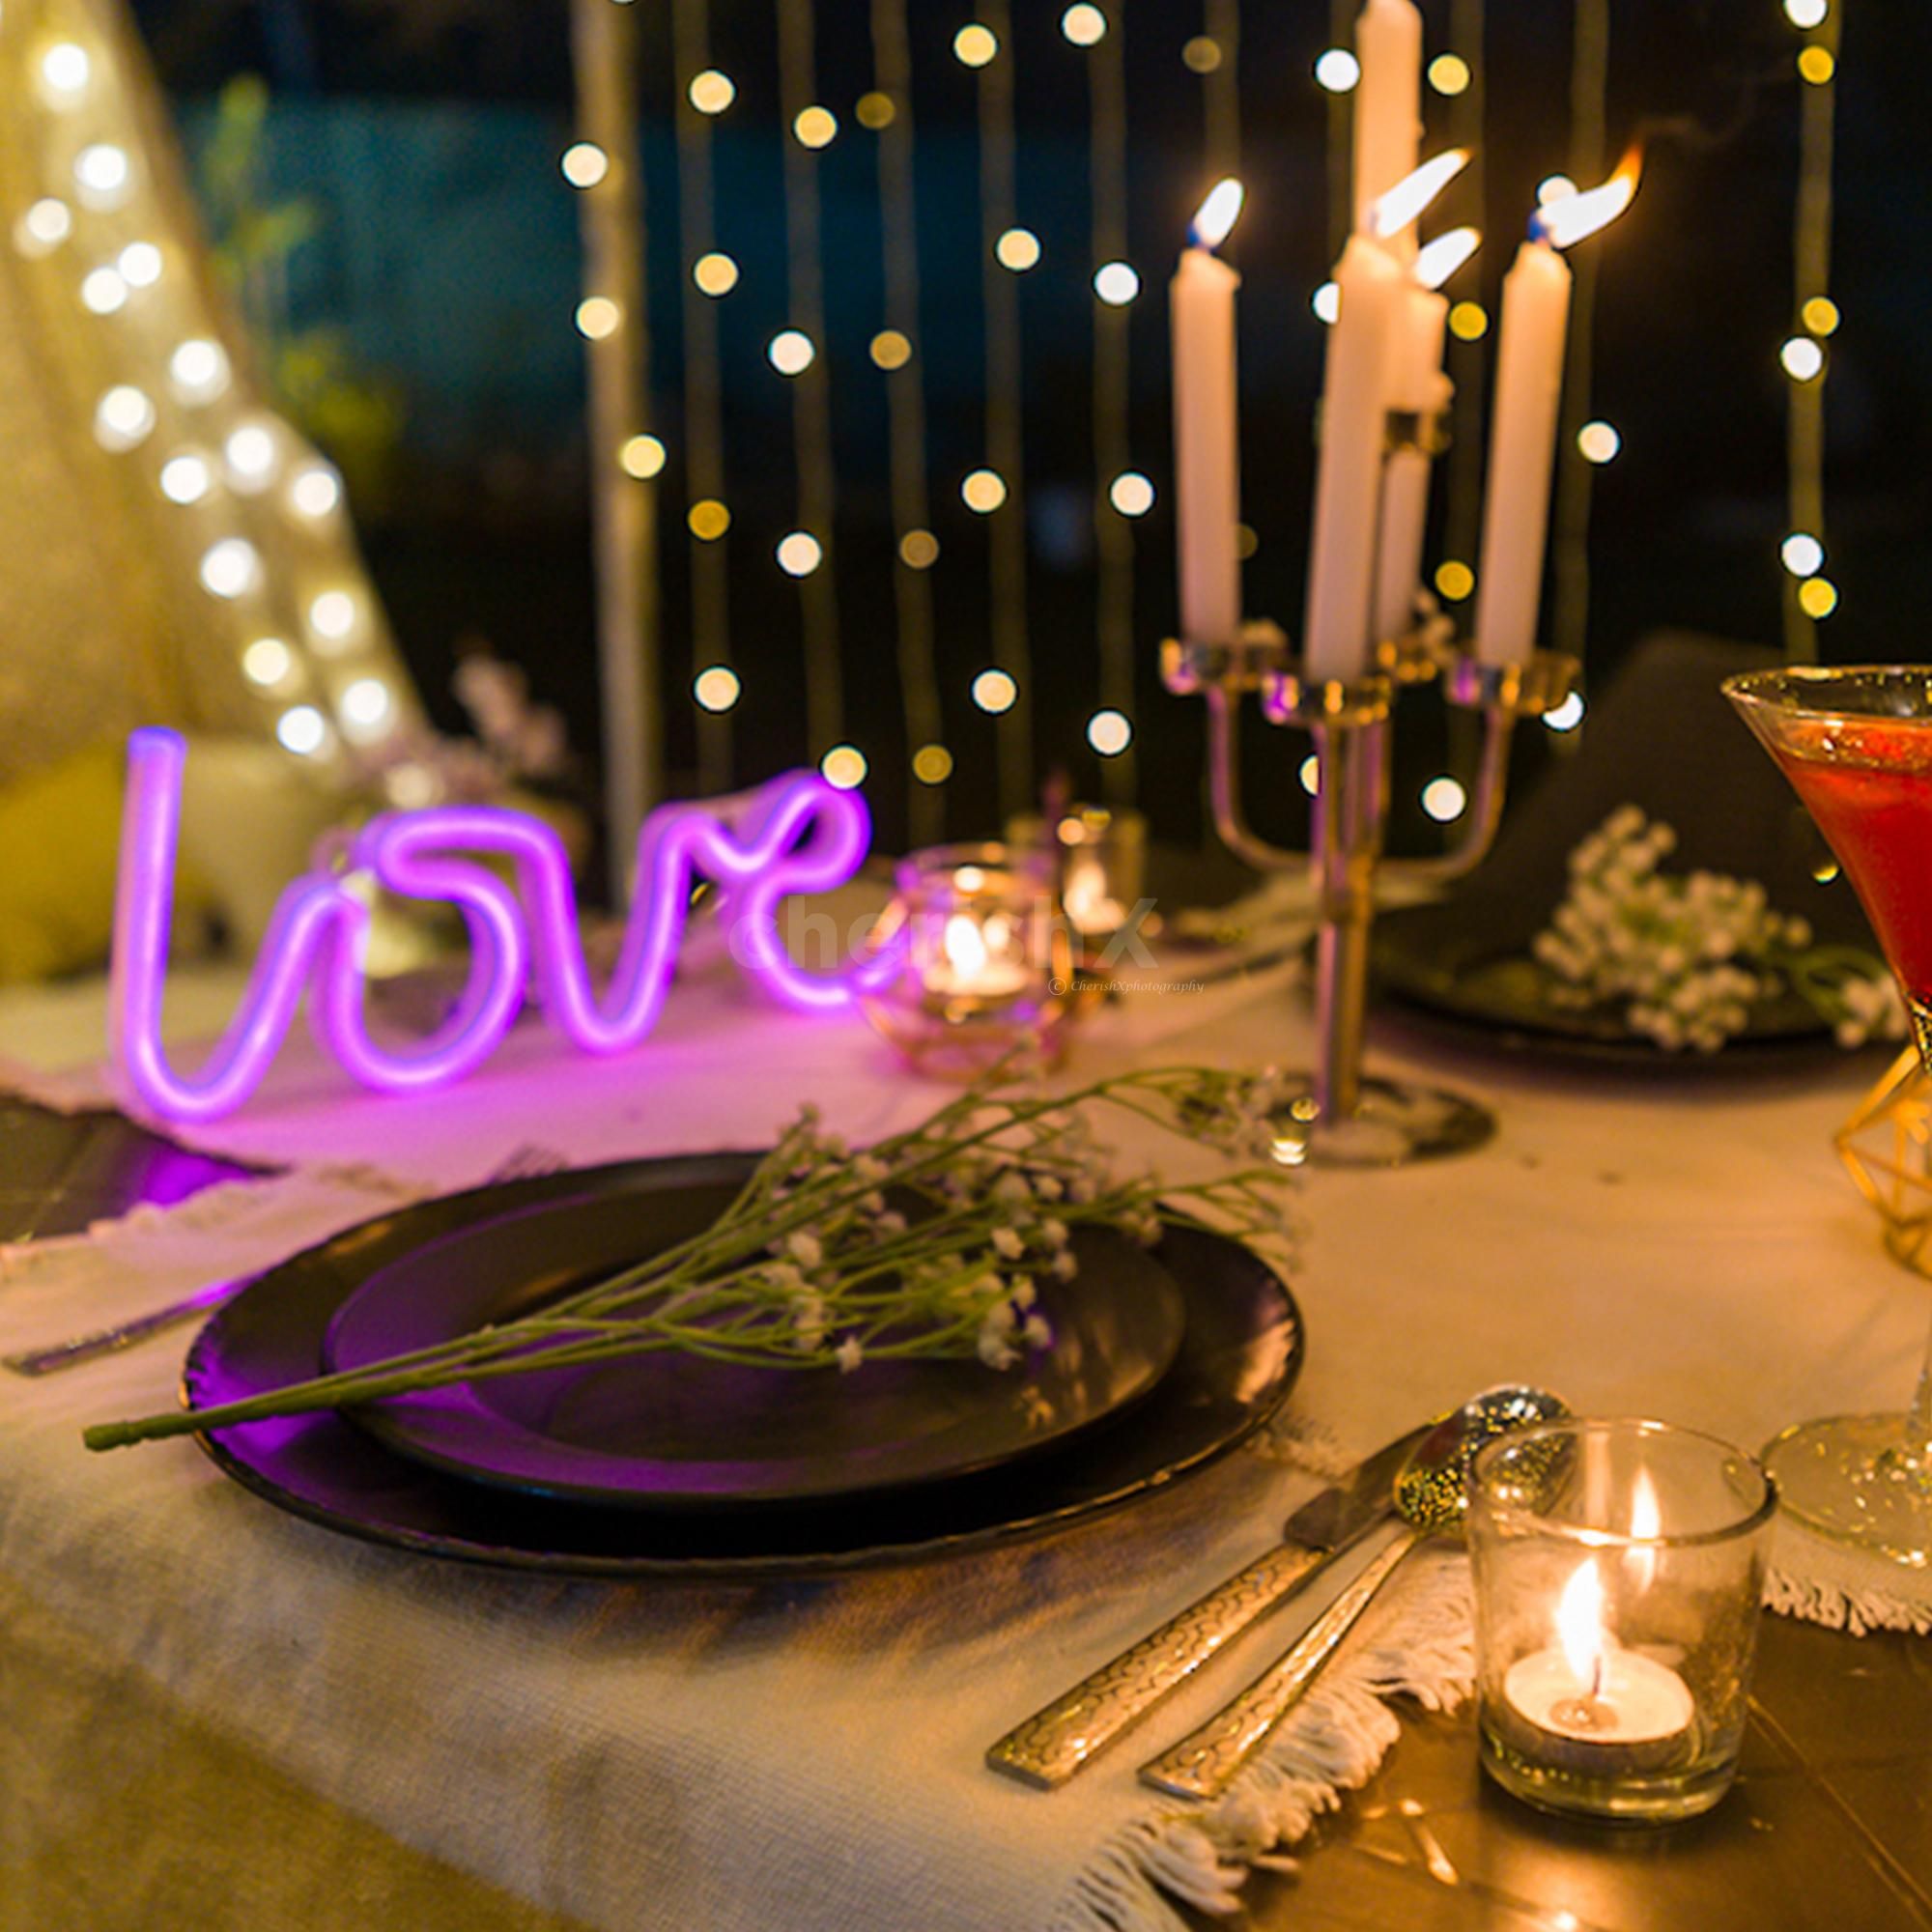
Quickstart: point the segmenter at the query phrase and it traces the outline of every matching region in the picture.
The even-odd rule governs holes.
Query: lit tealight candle
[[[1512,1714],[1526,1729],[1520,1745],[1539,1762],[1587,1776],[1609,1778],[1664,1769],[1688,1753],[1695,1719],[1695,1705],[1685,1680],[1666,1664],[1618,1645],[1605,1624],[1603,1582],[1594,1558],[1582,1562],[1564,1590],[1556,1613],[1557,1645],[1525,1655],[1507,1669],[1503,1692]]]
[[[983,922],[960,911],[947,916],[941,938],[941,957],[928,964],[922,977],[927,992],[948,997],[976,996],[993,998],[1009,996],[1023,989],[1029,981],[1025,967],[989,945],[991,920]]]

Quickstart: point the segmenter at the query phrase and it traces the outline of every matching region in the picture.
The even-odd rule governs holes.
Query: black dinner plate
[[[649,1509],[723,1508],[847,1496],[956,1476],[1037,1451],[1146,1397],[1173,1362],[1185,1327],[1180,1293],[1166,1270],[1122,1233],[1097,1226],[1077,1231],[1078,1273],[1037,1285],[1053,1345],[1030,1353],[1023,1370],[994,1375],[976,1360],[872,1359],[851,1374],[731,1364],[672,1350],[449,1385],[362,1407],[354,1419],[399,1454],[483,1483],[582,1501]],[[368,1277],[340,1306],[324,1338],[326,1370],[356,1370],[521,1318],[704,1232],[732,1203],[754,1159],[730,1153],[667,1186],[535,1202],[429,1239]]]
[[[1500,909],[1481,894],[1469,893],[1439,901],[1378,913],[1372,940],[1372,968],[1378,990],[1416,1017],[1469,1044],[1590,1065],[1726,1074],[1785,1070],[1802,1062],[1825,1061],[1841,1055],[1830,1028],[1803,999],[1788,992],[1751,1007],[1745,1031],[1715,1053],[1666,1049],[1602,1010],[1572,1010],[1550,1001],[1548,977],[1528,953],[1529,932],[1509,929],[1520,921],[1520,909]]]
[[[1284,1282],[1245,1247],[1186,1222],[1169,1222],[1154,1255],[1182,1296],[1185,1333],[1173,1365],[1142,1402],[1020,1462],[931,1484],[836,1502],[788,1502],[762,1509],[651,1513],[498,1491],[402,1459],[332,1411],[213,1431],[197,1438],[223,1472],[266,1500],[307,1520],[360,1539],[445,1558],[512,1569],[603,1577],[760,1577],[831,1572],[948,1555],[1045,1533],[1106,1512],[1216,1460],[1259,1427],[1285,1398],[1300,1370],[1304,1349],[1299,1313]],[[200,1407],[282,1386],[318,1373],[325,1331],[345,1299],[372,1274],[432,1239],[537,1204],[674,1188],[715,1170],[706,1156],[628,1163],[511,1182],[412,1206],[348,1230],[268,1272],[214,1315],[188,1350],[183,1402]]]

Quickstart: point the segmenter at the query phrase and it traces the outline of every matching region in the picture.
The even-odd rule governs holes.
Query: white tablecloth
[[[76,1373],[4,1388],[0,1436],[0,1926],[161,1924],[285,1923],[708,1928],[1016,1928],[1046,1924],[1108,1836],[1147,1809],[1130,1745],[1059,1795],[1027,1793],[980,1768],[990,1738],[1267,1542],[1310,1476],[1248,1452],[1145,1507],[1045,1547],[900,1573],[767,1588],[610,1586],[491,1576],[355,1545],[285,1517],[227,1482],[185,1441],[96,1458],[79,1449],[81,1424],[169,1404],[179,1351],[155,1345]],[[1654,1413],[1754,1443],[1796,1416],[1898,1404],[1909,1388],[1926,1318],[1924,1288],[1889,1264],[1828,1141],[1874,1067],[1868,1061],[1761,1079],[1579,1078],[1432,1054],[1431,1069],[1493,1104],[1502,1129],[1479,1154],[1402,1171],[1314,1175],[1301,1199],[1309,1236],[1294,1274],[1310,1343],[1291,1419],[1301,1437],[1355,1453],[1502,1378],[1547,1383],[1583,1411]],[[333,1170],[214,1196],[79,1242],[14,1256],[0,1282],[0,1350],[138,1312],[191,1283],[257,1267],[384,1204],[373,1168],[418,1187],[473,1180],[516,1143],[540,1140],[580,1160],[759,1142],[805,1098],[859,1139],[908,1122],[933,1102],[859,1022],[777,1016],[724,982],[681,985],[654,1040],[622,1062],[580,1062],[526,1026],[456,1101],[369,1098],[294,1044],[257,1105],[208,1139]],[[1293,1062],[1306,1043],[1299,1005],[1279,975],[1249,987],[1116,1005],[1079,1039],[1074,1072],[1123,1061]],[[43,1003],[0,1010],[0,1054],[43,1065],[59,1056],[61,1016]],[[1203,1717],[1233,1685],[1227,1672],[1179,1698],[1168,1731]],[[1257,1665],[1293,1629],[1280,1621],[1250,1654]]]

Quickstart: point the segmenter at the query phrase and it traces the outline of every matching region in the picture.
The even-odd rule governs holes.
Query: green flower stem
[[[1054,1255],[1035,1242],[1016,1260],[1000,1256],[991,1238],[1014,1205],[991,1190],[995,1163],[1085,1177],[1101,1154],[1076,1109],[1102,1100],[1173,1132],[1194,1131],[1182,1105],[1227,1108],[1246,1087],[1239,1077],[1174,1066],[1113,1077],[1055,1097],[1020,1101],[975,1089],[868,1151],[879,1172],[867,1180],[817,1141],[814,1116],[786,1130],[711,1228],[528,1317],[396,1357],[213,1407],[93,1426],[83,1435],[94,1450],[321,1409],[358,1406],[427,1389],[674,1349],[724,1363],[821,1370],[837,1353],[826,1345],[834,1328],[873,1360],[961,1355],[977,1351],[1008,1279],[1044,1274]],[[1258,1234],[1270,1225],[1269,1198],[1289,1178],[1264,1166],[1209,1180],[1162,1188],[1151,1179],[1102,1187],[1087,1201],[1031,1201],[1035,1214],[1075,1226],[1125,1221],[1181,1201],[1223,1217],[1236,1234]],[[810,1230],[827,1248],[836,1274],[808,1287],[822,1311],[809,1332],[771,1271],[793,1235]],[[845,1252],[840,1241],[870,1229],[865,1202],[887,1188],[919,1192],[933,1208],[931,1217]],[[988,1188],[971,1201],[941,1185],[949,1169]],[[1002,1292],[974,1298],[965,1293],[992,1275]]]

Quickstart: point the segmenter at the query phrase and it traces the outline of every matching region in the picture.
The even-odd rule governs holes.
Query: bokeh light
[[[729,77],[719,70],[709,69],[695,75],[688,90],[690,101],[697,111],[709,115],[722,114],[730,106],[736,96],[736,87]]]
[[[953,39],[952,47],[955,57],[965,66],[976,69],[983,67],[995,58],[999,49],[998,38],[982,24],[973,23],[960,29]]]
[[[864,782],[869,767],[864,753],[851,745],[840,745],[828,752],[820,763],[821,774],[835,788],[850,790]]]
[[[1338,47],[1330,47],[1320,55],[1314,65],[1314,76],[1319,85],[1330,93],[1346,93],[1355,88],[1360,79],[1361,71],[1359,62],[1353,52]]]
[[[730,711],[738,702],[742,689],[740,678],[730,668],[715,664],[700,671],[694,680],[693,693],[696,702],[705,711],[716,714]]]
[[[606,152],[594,142],[581,141],[567,149],[561,157],[559,165],[565,179],[571,185],[580,189],[588,189],[601,184],[610,174],[610,158]]]
[[[991,469],[981,469],[971,471],[961,483],[961,496],[967,506],[979,514],[989,514],[997,510],[1008,500],[1008,488],[1003,478]]]
[[[639,480],[648,480],[658,475],[665,468],[668,452],[662,440],[654,435],[643,433],[629,438],[620,448],[618,458],[619,464],[626,473]]]
[[[1023,272],[1037,266],[1041,256],[1041,247],[1037,238],[1033,232],[1021,226],[1008,230],[999,237],[995,246],[995,254],[1002,266],[1015,272]]]
[[[1622,437],[1613,424],[1599,419],[1585,423],[1578,431],[1577,440],[1578,450],[1588,462],[1598,465],[1608,464],[1622,448]]]
[[[781,539],[776,548],[775,554],[780,567],[794,579],[809,576],[818,568],[823,559],[823,550],[818,540],[807,531],[793,531]]]
[[[697,258],[692,268],[693,281],[701,293],[713,298],[721,298],[734,289],[740,278],[739,269],[732,257],[721,251],[711,251]]]
[[[1794,336],[1784,341],[1779,353],[1779,359],[1786,373],[1795,381],[1807,382],[1816,378],[1824,367],[1825,354],[1818,342],[1806,336]]]
[[[996,668],[980,671],[972,683],[971,694],[974,703],[984,712],[995,715],[1007,712],[1015,703],[1018,694],[1017,685],[1009,674]]]
[[[768,345],[767,355],[773,367],[785,377],[795,377],[810,366],[817,353],[811,339],[800,329],[786,329],[774,336]]]

